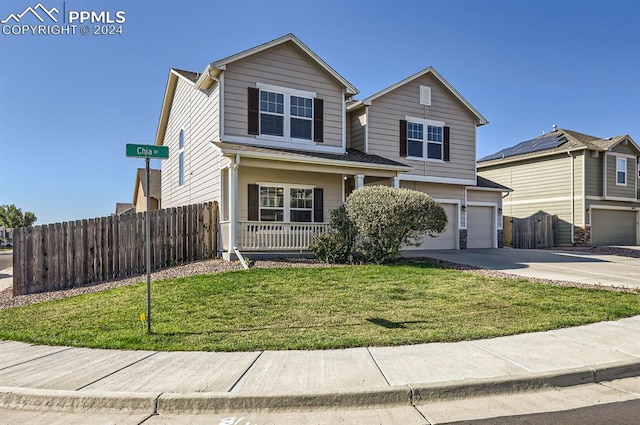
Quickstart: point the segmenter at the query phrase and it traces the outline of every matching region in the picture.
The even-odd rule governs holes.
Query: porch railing
[[[303,251],[308,249],[313,240],[314,235],[329,231],[329,223],[292,223],[270,222],[248,221],[242,221],[238,223],[238,241],[239,249],[246,251],[259,251],[292,250]]]

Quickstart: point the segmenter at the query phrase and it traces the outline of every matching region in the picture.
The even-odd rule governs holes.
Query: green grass
[[[466,340],[552,329],[620,318],[640,314],[640,299],[638,293],[622,293],[600,290],[557,287],[520,280],[490,278],[424,264],[404,264],[387,266],[361,266],[325,268],[256,269],[153,282],[153,334],[148,335],[139,315],[145,311],[146,285],[141,284],[70,298],[0,311],[0,338],[53,345],[160,350],[200,350],[231,351],[274,349],[320,349]]]

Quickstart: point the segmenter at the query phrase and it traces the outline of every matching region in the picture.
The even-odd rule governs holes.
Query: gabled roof
[[[559,129],[554,131],[503,149],[497,152],[479,159],[478,163],[484,166],[497,163],[510,162],[519,160],[551,155],[559,153],[577,151],[585,149],[602,152],[610,150],[620,143],[626,140],[630,142],[640,154],[640,148],[629,135],[623,135],[604,139],[586,134],[564,129]]]
[[[185,78],[191,82],[194,83],[197,81],[201,74],[196,72],[189,71],[173,68],[171,70],[176,73]]]
[[[162,199],[161,198],[161,171],[157,169],[150,169],[150,190],[147,190],[146,181],[146,169],[142,168],[138,168],[136,175],[136,181],[134,191],[134,204],[137,200],[138,192],[141,186],[143,190],[143,196],[149,196],[158,200]]]
[[[484,177],[477,175],[477,182],[475,186],[469,186],[469,188],[474,188],[488,190],[495,190],[505,192],[513,192],[513,189],[511,189]]]
[[[358,102],[348,105],[348,110],[352,110],[364,105],[369,105],[376,99],[412,81],[425,75],[430,74],[435,78],[458,100],[475,116],[478,121],[478,125],[488,124],[488,120],[483,116],[463,97],[431,66],[372,95]]]
[[[337,81],[345,87],[347,94],[355,95],[359,92],[356,87],[349,82],[323,60],[319,56],[292,34],[291,33],[273,40],[225,58],[212,62],[203,74],[203,78],[207,78],[209,69],[224,70],[227,64],[231,63],[255,54],[271,48],[288,42],[292,43],[305,53],[315,62]]]
[[[127,213],[135,212],[135,205],[131,203],[116,203],[115,214],[119,215]]]
[[[369,154],[353,149],[347,149],[346,154],[339,154],[319,152],[314,152],[291,149],[283,149],[262,147],[230,142],[211,142],[219,151],[225,155],[238,155],[249,157],[271,159],[293,162],[313,163],[317,164],[337,166],[346,166],[364,168],[373,168],[397,171],[410,171],[412,167],[377,155]]]

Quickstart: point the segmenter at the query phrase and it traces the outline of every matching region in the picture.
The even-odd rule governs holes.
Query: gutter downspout
[[[571,200],[571,242],[574,247],[575,245],[574,229],[575,225],[575,199],[574,201],[575,193],[575,179],[574,170],[575,166],[574,162],[575,158],[569,150],[567,153],[571,159],[571,165],[570,169],[571,175],[571,196],[570,194]]]

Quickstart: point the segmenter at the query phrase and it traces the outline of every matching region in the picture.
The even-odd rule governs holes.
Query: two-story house
[[[220,204],[222,243],[225,258],[233,257],[235,246],[241,251],[289,251],[306,249],[315,234],[328,228],[329,212],[343,203],[353,189],[370,184],[382,184],[425,191],[442,203],[448,212],[450,225],[438,238],[427,237],[421,248],[498,247],[502,193],[508,189],[484,179],[476,180],[475,155],[475,128],[488,122],[431,67],[362,101],[353,100],[359,90],[291,34],[209,64],[202,74],[172,69],[169,74],[155,144],[169,146],[170,158],[162,162],[162,196],[163,208],[215,200]]]
[[[558,245],[636,245],[640,239],[640,202],[638,191],[640,149],[631,137],[626,135],[604,139],[564,129],[554,129],[554,131],[517,144],[480,159],[478,163],[478,174],[507,186],[514,190],[504,201],[504,215],[521,218],[542,214],[558,215],[556,234]]]

